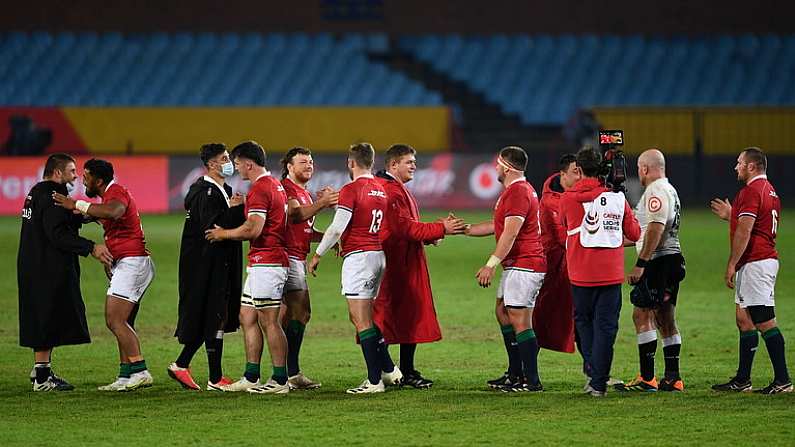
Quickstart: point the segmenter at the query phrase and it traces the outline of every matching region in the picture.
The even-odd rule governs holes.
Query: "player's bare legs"
[[[128,318],[133,310],[135,304],[125,300],[112,296],[108,296],[106,300],[106,324],[108,328],[116,336],[120,352],[120,359],[124,362],[125,360],[131,363],[143,360],[140,350],[139,340],[136,333],[128,323]]]
[[[295,320],[305,325],[311,320],[311,307],[309,294],[309,290],[298,290],[289,292],[285,296],[285,298],[280,315],[280,320],[283,326],[286,326],[290,320]]]
[[[266,338],[273,366],[277,368],[284,368],[286,364],[287,346],[287,341],[283,330],[278,318],[279,316],[279,307],[259,309],[258,312],[259,325],[265,333]],[[262,345],[260,341],[260,352],[261,354]]]
[[[134,320],[133,314],[137,311],[137,304],[108,294],[106,300],[105,315],[107,328],[116,336],[120,358],[120,367],[119,380],[105,387],[100,387],[101,390],[110,391],[131,391],[139,388],[151,386],[152,378],[147,369],[144,358],[141,354],[140,343],[137,335],[130,322]]]
[[[371,300],[365,299],[348,299],[349,317],[357,332],[360,332],[373,327],[372,312],[372,304]]]
[[[241,306],[239,317],[244,336],[244,341],[246,357],[246,362],[260,364],[263,349],[263,335],[258,320],[258,312],[255,308],[248,306]]]

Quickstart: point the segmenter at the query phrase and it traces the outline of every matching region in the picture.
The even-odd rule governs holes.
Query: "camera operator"
[[[566,254],[575,310],[575,322],[582,346],[583,355],[590,380],[584,391],[595,397],[605,396],[613,355],[613,348],[618,328],[618,322],[621,306],[621,288],[624,278],[624,239],[634,242],[640,238],[640,226],[622,192],[608,189],[600,175],[604,170],[601,154],[592,148],[584,148],[577,153],[576,163],[582,174],[582,179],[563,195],[561,201],[561,221],[567,232]]]

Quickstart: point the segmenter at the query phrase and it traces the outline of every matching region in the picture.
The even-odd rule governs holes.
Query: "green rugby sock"
[[[260,365],[257,363],[247,362],[245,368],[244,377],[250,382],[257,382],[260,377]]]
[[[508,357],[509,362],[508,369],[509,375],[518,376],[522,373],[521,361],[518,350],[518,346],[515,333],[512,325],[508,324],[509,325],[501,325],[501,331],[503,338],[504,344]]]
[[[135,362],[129,364],[129,370],[130,374],[134,374],[148,370],[144,359],[139,361]]]
[[[739,343],[739,361],[737,373],[736,375],[739,380],[749,380],[751,375],[751,370],[755,353],[758,347],[758,337],[756,329],[751,331],[740,332]]]
[[[790,381],[787,368],[785,354],[785,341],[778,327],[773,327],[762,334],[774,371],[775,377],[775,381],[780,384],[786,383]]]
[[[120,368],[118,377],[121,378],[130,378],[131,374],[130,368],[131,364],[129,363],[120,363]]]
[[[540,382],[537,363],[538,345],[536,336],[532,329],[528,329],[516,334],[517,350],[523,366],[522,371],[529,384],[535,385]]]
[[[294,376],[300,372],[299,359],[299,355],[305,330],[305,325],[297,320],[290,320],[284,330],[288,345],[287,362],[287,368],[289,376]]]
[[[272,379],[281,385],[286,384],[288,379],[287,374],[287,368],[284,366],[275,366],[274,364],[273,368]]]

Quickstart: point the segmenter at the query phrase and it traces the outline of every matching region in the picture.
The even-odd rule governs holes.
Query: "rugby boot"
[[[385,392],[385,386],[383,381],[380,381],[376,384],[370,383],[369,379],[365,379],[358,387],[352,388],[347,390],[346,393],[351,394],[360,394],[381,393]]]
[[[740,380],[735,376],[725,383],[712,385],[712,389],[716,391],[743,392],[750,392],[753,390],[751,380],[749,379],[744,380]]]
[[[180,384],[183,388],[193,390],[201,390],[200,386],[196,383],[191,374],[191,370],[188,368],[182,368],[177,366],[176,363],[171,363],[167,368],[167,372],[169,376]]]
[[[631,392],[637,391],[646,392],[654,392],[658,391],[658,383],[656,377],[655,377],[648,381],[643,379],[639,374],[635,379],[626,384],[619,384],[615,386],[616,391]]]

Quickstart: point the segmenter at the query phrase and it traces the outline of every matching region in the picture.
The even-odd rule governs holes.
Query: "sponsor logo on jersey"
[[[591,234],[595,234],[600,228],[599,222],[600,218],[597,212],[593,212],[588,211],[585,218],[585,227],[586,231]]]
[[[371,190],[368,194],[368,196],[375,197],[386,198],[386,195],[384,191],[375,190]]]
[[[662,205],[661,200],[657,197],[653,196],[648,199],[648,208],[650,212],[656,212],[660,210]]]

